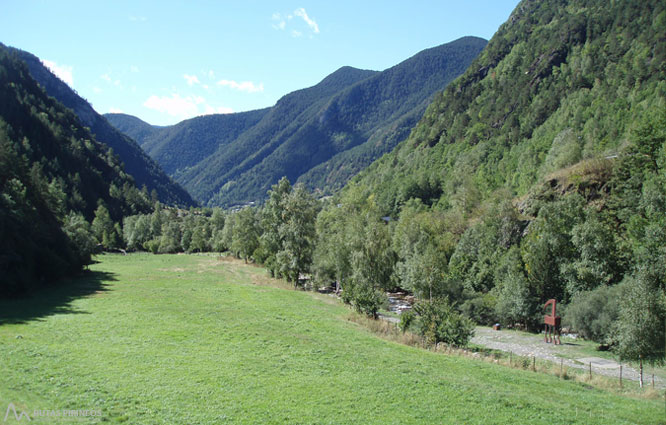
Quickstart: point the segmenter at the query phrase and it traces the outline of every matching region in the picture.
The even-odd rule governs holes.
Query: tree
[[[640,364],[640,386],[643,387],[643,362],[646,361],[651,364],[664,364],[666,355],[665,351],[666,345],[665,330],[666,318],[666,297],[663,290],[658,287],[663,284],[653,271],[645,267],[641,267],[635,274],[626,278],[622,285],[622,297],[623,301],[620,308],[620,319],[618,323],[618,345],[616,350],[622,359],[638,360]]]
[[[123,233],[126,243],[127,249],[134,250],[143,249],[144,245],[151,239],[150,224],[151,215],[137,215],[126,217],[123,221]]]
[[[376,318],[379,309],[386,301],[385,291],[394,287],[394,268],[397,258],[391,246],[391,241],[386,225],[377,221],[369,221],[364,230],[359,230],[360,242],[357,248],[352,251],[350,264],[351,268],[351,273],[349,277],[343,284],[343,300],[351,304],[358,311]]]
[[[250,258],[259,245],[259,238],[260,230],[254,208],[246,207],[234,215],[235,222],[233,228],[232,251],[236,252],[246,263]]]
[[[571,262],[575,258],[576,250],[572,240],[570,229],[584,221],[584,199],[576,193],[565,195],[561,200],[543,205],[539,211],[537,219],[531,222],[527,229],[528,234],[521,244],[522,255],[530,286],[534,295],[541,301],[553,298],[563,301],[567,300],[569,295],[566,289],[566,280],[562,273],[564,265]]]
[[[180,242],[182,237],[179,223],[174,220],[170,220],[172,221],[167,221],[163,224],[158,251],[160,253],[172,253],[179,252],[181,248]]]
[[[275,256],[278,267],[279,273],[296,286],[299,282],[300,275],[309,271],[312,263],[316,233],[315,228],[315,221],[318,210],[316,202],[303,187],[298,186],[285,199],[282,215],[282,222],[278,228],[278,241],[281,241],[281,245]]]
[[[83,215],[70,211],[66,216],[63,225],[63,229],[65,233],[73,243],[80,264],[90,264],[91,260],[91,256],[94,251],[96,243],[95,238],[92,233],[89,223],[85,219]]]
[[[527,328],[531,327],[536,324],[535,317],[539,311],[539,298],[535,293],[536,291],[530,284],[524,273],[524,268],[518,247],[513,247],[507,251],[498,264],[495,274],[497,285],[494,291],[497,295],[496,312],[499,318],[506,323],[522,323]]]
[[[274,278],[279,273],[279,266],[277,260],[277,255],[283,246],[282,234],[280,232],[280,227],[285,221],[285,204],[292,189],[290,182],[286,177],[282,177],[277,184],[272,186],[271,190],[268,191],[268,199],[261,212],[261,222],[262,232],[260,241],[265,258],[264,263]]]
[[[101,203],[95,211],[95,217],[93,220],[91,228],[93,234],[99,243],[105,248],[116,248],[120,247],[121,241],[119,233],[118,235],[118,230],[111,218],[108,209]]]
[[[568,294],[574,295],[581,291],[591,290],[600,285],[607,285],[615,282],[617,270],[616,249],[613,235],[610,230],[599,221],[593,213],[585,221],[572,227],[571,232],[571,240],[576,252],[571,262],[567,262],[561,265],[560,269],[565,280]]]
[[[192,236],[189,248],[193,252],[206,252],[210,250],[209,242],[210,240],[210,228],[207,220],[203,217],[196,217],[194,221],[194,227],[192,232]]]

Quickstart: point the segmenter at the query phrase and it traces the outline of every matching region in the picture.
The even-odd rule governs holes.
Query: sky
[[[239,112],[272,106],[285,94],[314,85],[343,65],[380,71],[395,65],[421,51],[469,35],[490,39],[498,28],[510,15],[519,0],[489,0],[331,1],[219,1],[31,0],[0,0],[0,43],[33,53],[91,104],[99,113],[122,112],[136,116],[154,125],[170,125],[202,114]]]

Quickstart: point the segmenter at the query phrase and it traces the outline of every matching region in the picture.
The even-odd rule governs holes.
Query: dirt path
[[[597,374],[619,378],[620,370],[620,365],[613,360],[581,355],[576,357],[575,346],[580,344],[563,341],[562,345],[545,344],[542,336],[510,331],[495,331],[490,328],[482,327],[477,327],[471,342],[484,347],[513,353],[521,356],[534,357],[556,363],[562,362],[566,367],[588,370],[591,362],[593,374]],[[639,381],[639,373],[635,368],[622,364],[622,375],[623,379]],[[658,377],[655,377],[655,386],[666,389],[666,382]],[[644,385],[651,385],[651,376],[644,371]]]

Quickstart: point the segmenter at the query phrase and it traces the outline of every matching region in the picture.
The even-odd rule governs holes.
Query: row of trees
[[[283,277],[296,286],[303,283],[304,274],[310,272],[315,244],[315,221],[320,205],[301,187],[292,188],[288,180],[284,178],[269,191],[269,199],[262,208],[244,208],[238,211],[227,213],[220,209],[194,210],[187,211],[164,207],[158,203],[151,214],[132,215],[124,218],[122,229],[100,210],[93,223],[96,237],[107,248],[126,248],[132,250],[145,250],[155,253],[198,252],[229,252],[247,262],[251,260],[266,265],[272,276]],[[97,221],[105,225],[96,226]]]

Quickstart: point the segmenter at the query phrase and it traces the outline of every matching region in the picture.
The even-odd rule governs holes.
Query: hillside
[[[122,114],[104,114],[108,121],[119,130],[138,141],[143,149],[156,161],[160,164],[166,173],[173,176],[199,163],[236,139],[240,134],[253,126],[267,114],[268,108],[254,111],[229,114],[219,114],[202,116],[183,121],[175,125],[163,127],[152,126],[133,116]]]
[[[134,179],[138,187],[146,186],[149,192],[155,191],[159,200],[164,203],[171,205],[190,206],[196,204],[188,193],[176,183],[161,169],[159,165],[146,154],[135,141],[123,134],[114,127],[103,117],[95,111],[89,103],[75,92],[66,84],[50,72],[37,57],[27,52],[16,50],[22,60],[26,62],[32,76],[46,91],[50,95],[67,107],[73,110],[84,126],[89,127],[96,139],[110,147],[121,158],[125,169]]]
[[[450,43],[426,50],[384,72],[364,71],[345,66],[329,76],[316,86],[288,94],[269,110],[253,112],[255,118],[263,114],[256,124],[235,114],[222,118],[199,117],[180,124],[180,131],[162,129],[143,138],[140,144],[198,199],[211,205],[227,206],[264,199],[267,191],[280,177],[285,176],[323,194],[332,193],[376,158],[389,151],[408,135],[434,94],[463,72],[471,61],[485,45],[485,39],[466,37]],[[219,144],[218,149],[193,166],[191,155],[177,155],[193,144],[209,147]],[[212,128],[223,135],[212,142],[201,137],[190,137],[191,134],[207,133],[205,129],[214,123],[224,125]],[[116,120],[121,128],[136,128],[136,136],[147,127],[126,125]],[[249,125],[247,129],[240,128],[242,123]],[[180,158],[187,158],[179,164]]]
[[[156,126],[149,124],[134,116],[122,113],[108,113],[103,115],[111,125],[137,142],[143,149],[143,145],[147,139],[164,127]]]
[[[664,83],[666,68],[666,16],[661,2],[617,3],[609,10],[604,1],[576,1],[563,8],[558,2],[523,1],[459,80],[437,96],[405,143],[368,169],[358,181],[382,195],[381,206],[387,213],[396,213],[408,197],[417,197],[427,203],[447,202],[462,191],[479,191],[484,198],[499,188],[509,188],[514,194],[522,195],[548,174],[584,159],[616,155],[626,142],[634,123],[647,113],[664,107]]]
[[[90,260],[91,244],[89,225],[100,205],[104,205],[111,219],[118,221],[123,215],[149,211],[150,203],[147,195],[139,192],[130,176],[125,173],[119,160],[85,128],[71,111],[51,97],[31,78],[28,68],[15,51],[0,44],[0,165],[0,277],[0,296],[22,293],[41,283],[52,283],[58,278],[77,271]]]
[[[406,141],[361,172],[330,203],[317,218],[318,244],[313,267],[321,282],[340,281],[350,303],[360,310],[372,312],[381,303],[382,291],[398,288],[410,291],[427,306],[428,300],[447,299],[460,312],[478,323],[503,325],[538,330],[543,325],[543,306],[548,299],[556,299],[559,307],[566,306],[563,322],[585,337],[611,347],[620,358],[661,363],[665,361],[666,272],[666,5],[661,1],[621,2],[585,0],[567,1],[522,1],[463,75],[437,95]]]

